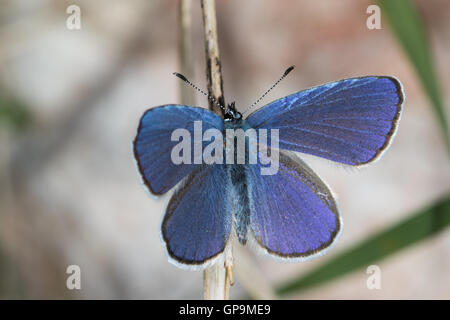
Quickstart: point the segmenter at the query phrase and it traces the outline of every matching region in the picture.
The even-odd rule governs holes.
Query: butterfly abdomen
[[[231,153],[234,159],[232,164],[227,164],[230,180],[232,187],[232,206],[234,221],[234,227],[237,238],[241,244],[246,244],[248,231],[250,222],[250,215],[249,198],[246,171],[246,167],[249,160],[249,154],[248,156],[249,146],[248,138],[245,138],[245,163],[241,164],[238,160],[238,152],[239,144],[236,137],[231,138],[227,136],[226,143],[229,144],[226,148],[225,153]],[[249,129],[249,127],[244,120],[237,119],[239,120],[229,122],[225,124],[225,129],[230,129],[237,130],[241,129],[245,130]],[[231,144],[235,147],[231,149],[229,148]]]
[[[236,165],[228,165],[229,170],[229,174],[232,186],[232,204],[234,219],[234,224],[236,235],[240,243],[246,244],[247,240],[247,235],[248,229],[250,222],[250,210],[249,205],[248,186],[246,180],[246,176],[245,165],[234,164]]]

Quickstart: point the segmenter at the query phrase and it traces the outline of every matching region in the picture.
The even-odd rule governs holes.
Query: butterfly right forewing
[[[250,115],[246,120],[254,128],[279,129],[280,135],[279,148],[285,149],[314,155],[345,164],[357,166],[369,163],[379,158],[390,144],[395,134],[401,114],[404,100],[404,94],[401,83],[393,77],[379,76],[367,76],[369,77],[352,78],[326,84],[292,94],[268,104]]]

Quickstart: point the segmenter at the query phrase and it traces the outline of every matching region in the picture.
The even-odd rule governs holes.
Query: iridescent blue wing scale
[[[213,260],[224,251],[227,242],[230,234],[231,218],[231,206],[228,175],[225,165],[207,165],[197,169],[189,175],[183,184],[172,197],[168,205],[161,227],[163,239],[172,262],[194,267],[198,265],[202,266]]]
[[[401,114],[404,95],[400,82],[396,78],[381,76],[371,76],[367,77],[352,78],[326,84],[293,94],[272,102],[251,114],[246,120],[252,128],[279,129],[280,136],[279,148],[301,152],[318,156],[338,162],[350,165],[362,165],[377,159],[389,145],[395,133]]]
[[[273,175],[260,175],[260,165],[247,165],[247,181],[249,189],[250,217],[250,225],[257,243],[266,253],[276,257],[293,260],[304,260],[318,254],[322,253],[334,243],[342,228],[342,221],[334,198],[330,190],[322,180],[302,161],[293,152],[285,151],[280,151],[279,172]]]
[[[144,182],[152,194],[159,195],[166,193],[168,191],[194,170],[202,165],[198,164],[174,164],[171,158],[171,151],[178,141],[171,141],[171,137],[172,133],[175,129],[184,128],[188,130],[193,138],[194,134],[194,121],[202,121],[202,135],[205,130],[212,128],[223,130],[223,122],[221,118],[212,112],[206,109],[181,105],[166,105],[147,110],[141,118],[136,137],[134,141],[134,153],[138,168]]]

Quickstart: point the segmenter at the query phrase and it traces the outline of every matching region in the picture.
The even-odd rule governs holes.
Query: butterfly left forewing
[[[153,195],[160,195],[166,193],[188,175],[201,165],[193,162],[190,149],[189,151],[190,163],[174,163],[172,157],[172,151],[179,141],[172,139],[172,134],[178,129],[186,130],[192,138],[194,135],[194,122],[199,120],[202,124],[202,134],[207,130],[213,128],[221,131],[223,128],[223,123],[221,118],[207,109],[182,105],[165,105],[147,110],[141,118],[135,139],[133,145],[134,154],[139,172],[146,186]]]

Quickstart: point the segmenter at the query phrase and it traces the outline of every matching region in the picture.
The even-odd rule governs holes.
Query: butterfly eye
[[[235,106],[235,102],[233,102],[228,105],[228,108],[226,114],[225,112],[224,120],[228,122],[228,121],[239,120],[242,118],[242,114],[236,110]]]
[[[233,114],[229,111],[227,111],[224,116],[224,121],[228,122],[233,120],[234,119]]]

